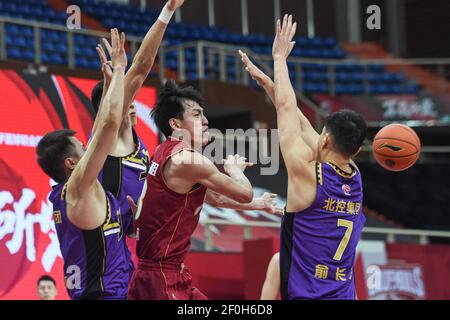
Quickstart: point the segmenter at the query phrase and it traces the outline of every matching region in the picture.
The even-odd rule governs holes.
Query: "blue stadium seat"
[[[5,25],[6,33],[9,35],[15,35],[20,34],[19,30],[19,26],[15,24],[7,24]]]
[[[48,41],[43,41],[41,44],[43,50],[48,51],[55,51],[55,48],[52,42]]]
[[[66,53],[67,53],[68,49],[66,44],[64,43],[59,43],[55,44],[54,50],[59,53],[61,54]]]
[[[49,63],[50,59],[48,54],[45,52],[41,52],[41,62],[45,63]]]
[[[22,36],[29,38],[33,38],[34,36],[34,32],[32,27],[21,27],[19,30]]]
[[[327,82],[322,82],[318,84],[318,88],[317,89],[318,93],[320,93],[327,94],[329,91],[329,87]]]
[[[29,61],[34,61],[35,57],[34,51],[32,50],[27,49],[22,52],[22,59]]]
[[[21,51],[19,48],[15,47],[11,47],[7,49],[7,54],[8,58],[15,59],[20,59],[22,58]]]
[[[88,60],[88,63],[87,67],[91,69],[100,69],[100,63],[98,59],[90,59],[92,60]]]
[[[368,68],[370,72],[376,73],[380,73],[384,72],[384,66],[382,65],[376,64],[378,65],[369,65],[369,68]]]
[[[305,82],[303,88],[304,91],[308,93],[315,93],[319,90],[319,86],[313,83],[309,82]]]
[[[85,68],[89,67],[88,66],[88,62],[86,58],[81,57],[77,57],[75,60],[75,63],[76,67]]]
[[[309,44],[308,39],[308,38],[301,36],[295,38],[296,44],[297,46],[304,47],[308,47]]]
[[[337,44],[336,39],[332,37],[326,37],[325,39],[324,37],[324,42],[325,46],[329,47],[331,48],[336,46]]]
[[[346,94],[350,94],[352,93],[351,89],[351,85],[343,84],[336,84],[335,88],[335,92],[337,95]]]
[[[64,64],[64,60],[60,55],[56,53],[52,53],[51,55],[50,53],[49,59],[49,63],[56,64]]]
[[[360,84],[350,84],[347,89],[348,89],[349,93],[354,95],[363,94],[364,92],[364,86]]]
[[[413,94],[417,94],[419,91],[418,85],[414,84],[410,84],[405,86],[403,91],[404,93]]]

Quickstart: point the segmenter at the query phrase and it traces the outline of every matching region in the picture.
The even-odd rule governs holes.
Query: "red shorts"
[[[207,300],[208,298],[196,288],[192,286],[192,278],[187,268],[181,263],[154,262],[140,259],[137,268],[133,274],[129,284],[128,295],[128,300]]]

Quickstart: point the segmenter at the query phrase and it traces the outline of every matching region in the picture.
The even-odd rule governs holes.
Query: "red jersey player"
[[[266,194],[261,198],[253,199],[252,186],[243,172],[246,166],[251,165],[238,155],[228,157],[224,162],[224,170],[228,175],[221,173],[211,161],[200,153],[202,148],[208,141],[208,121],[203,113],[203,100],[199,93],[191,87],[179,88],[175,82],[168,80],[152,113],[155,123],[168,139],[158,146],[154,153],[147,178],[148,191],[142,203],[142,209],[136,219],[137,254],[139,260],[137,269],[130,280],[128,299],[172,300],[177,299],[208,299],[200,291],[192,286],[192,277],[183,262],[190,246],[190,238],[199,222],[199,214],[205,201],[216,206],[231,208],[255,210],[264,210],[272,213],[281,210],[275,207],[275,194]]]

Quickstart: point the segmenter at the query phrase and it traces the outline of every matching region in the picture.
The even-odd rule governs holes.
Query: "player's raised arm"
[[[194,184],[201,184],[207,188],[215,192],[223,195],[239,203],[248,203],[252,201],[253,197],[253,190],[250,182],[243,172],[247,166],[252,166],[243,158],[238,155],[230,156],[224,161],[224,169],[228,175],[221,173],[217,168],[210,160],[199,153],[187,151],[183,151],[172,157],[173,168],[174,175],[180,176]]]
[[[114,71],[113,72],[110,86],[104,98],[102,106],[97,116],[98,120],[98,126],[85,153],[74,170],[69,180],[69,187],[76,192],[80,199],[84,194],[90,192],[92,187],[97,180],[98,175],[105,162],[107,156],[111,151],[115,142],[122,119],[121,115],[124,96],[124,73],[127,63],[127,59],[124,48],[125,38],[124,32],[121,38],[117,29],[112,29],[111,32],[112,45],[107,44],[106,46],[111,58]]]
[[[263,88],[271,100],[274,105],[275,103],[275,94],[274,83],[271,78],[256,66],[253,63],[245,52],[239,50],[242,62],[245,64],[246,68],[245,68],[253,80],[255,80],[259,86]],[[311,124],[309,120],[304,115],[298,106],[296,111],[298,118],[301,123],[302,133],[304,139],[308,146],[313,150],[316,148],[319,137],[318,133]]]
[[[111,82],[113,69],[112,68],[112,62],[107,60],[107,57],[102,46],[99,43],[96,48],[96,49],[98,53],[101,65],[101,69],[103,76],[103,85],[102,94],[98,108],[97,113],[99,113],[102,105],[102,103],[107,92]],[[99,117],[95,117],[92,131],[92,135],[94,133],[97,127]]]
[[[300,170],[301,171],[305,170],[305,163],[314,160],[314,155],[311,148],[307,147],[302,135],[301,123],[298,119],[297,114],[297,99],[288,74],[287,59],[294,45],[292,39],[296,30],[296,23],[292,24],[292,16],[285,15],[282,26],[279,20],[277,22],[277,30],[275,39],[273,45],[272,53],[274,61],[274,103],[277,113],[278,133],[280,141],[280,146],[285,163],[289,172]]]
[[[136,95],[142,86],[152,67],[157,54],[158,49],[160,45],[167,26],[173,13],[184,3],[184,0],[168,0],[159,17],[149,30],[135,55],[131,66],[125,76],[125,94],[123,110],[123,117],[127,116],[129,107],[134,100]],[[160,72],[164,72],[162,69]]]

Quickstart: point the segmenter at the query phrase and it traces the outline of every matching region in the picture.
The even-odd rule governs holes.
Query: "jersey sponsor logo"
[[[343,191],[345,195],[350,196],[350,193],[351,189],[349,185],[345,184],[343,184],[342,187],[342,191]]]
[[[156,173],[159,166],[159,164],[153,161],[152,161],[150,166],[149,173],[150,175],[155,176],[156,176]]]

